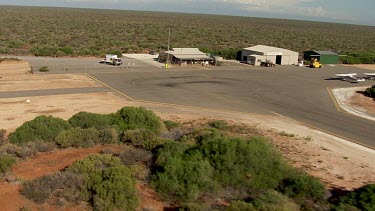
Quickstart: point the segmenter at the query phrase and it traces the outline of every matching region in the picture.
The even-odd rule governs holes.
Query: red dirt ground
[[[38,154],[35,158],[24,161],[16,164],[12,169],[15,176],[23,180],[30,180],[59,171],[70,165],[71,163],[84,158],[92,154],[98,153],[103,150],[106,150],[115,153],[123,148],[122,146],[115,145],[111,146],[97,146],[86,149],[69,149],[58,151]],[[83,210],[85,207],[80,206],[65,208],[67,207],[53,207],[45,204],[43,205],[38,205],[19,194],[20,185],[9,183],[5,181],[0,181],[0,210],[18,210],[23,207],[34,210]],[[146,209],[158,211],[163,211],[164,205],[162,202],[157,200],[155,192],[142,182],[138,181],[137,183],[137,187],[139,191],[140,201],[140,206],[137,210],[142,210]]]

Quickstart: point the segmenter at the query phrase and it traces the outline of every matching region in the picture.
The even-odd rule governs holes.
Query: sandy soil
[[[349,65],[351,66],[358,67],[359,68],[371,70],[375,71],[375,65],[371,64],[359,64],[357,65]]]
[[[349,100],[349,104],[353,105],[353,106],[362,108],[364,110],[370,114],[375,116],[375,99],[368,97],[361,93],[354,93],[354,94]]]
[[[11,91],[37,90],[55,89],[70,88],[95,87],[100,87],[101,85],[94,81],[84,75],[74,74],[76,75],[70,74],[65,74],[57,75],[59,74],[49,75],[41,75],[32,74],[28,75],[21,75],[13,76],[15,75],[4,76],[0,80],[0,92]]]
[[[30,74],[31,69],[29,63],[25,61],[5,61],[0,63],[0,77],[3,77],[13,75],[19,75]]]
[[[375,121],[375,101],[372,99],[367,97],[360,93],[363,92],[367,87],[353,87],[351,88],[341,88],[333,89],[332,92],[340,108],[349,113],[355,115]]]
[[[17,98],[6,98],[0,99],[0,128],[7,130],[9,132],[13,131],[25,122],[31,120],[40,115],[51,115],[65,119],[68,119],[75,114],[81,111],[100,113],[109,113],[114,112],[126,105],[126,101],[112,93],[99,93],[77,94],[29,97],[31,103],[26,103],[27,98],[23,97]]]

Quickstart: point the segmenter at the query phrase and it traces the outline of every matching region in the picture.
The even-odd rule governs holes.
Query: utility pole
[[[168,68],[168,64],[167,64],[169,61],[169,57],[170,45],[170,41],[171,27],[168,27],[168,46],[167,55],[167,59],[165,65],[166,68]]]

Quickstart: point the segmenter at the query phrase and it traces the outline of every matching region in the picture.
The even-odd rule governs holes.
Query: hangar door
[[[282,60],[282,55],[277,55],[276,58],[276,64],[281,65],[282,63],[281,64]]]

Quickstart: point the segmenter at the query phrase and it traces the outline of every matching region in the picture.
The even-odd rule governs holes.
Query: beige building
[[[298,59],[299,55],[298,52],[296,52],[289,50],[281,48],[274,47],[262,45],[257,45],[255,46],[243,49],[241,53],[241,60],[242,62],[257,66],[261,64],[261,62],[268,60],[274,63],[274,64],[283,65],[294,65],[298,64]]]
[[[200,51],[198,48],[173,48],[172,50],[160,53],[159,56],[158,61],[164,63],[167,59],[168,58],[170,63],[175,64],[203,64],[201,63],[208,64],[214,61],[214,59],[205,53]]]

